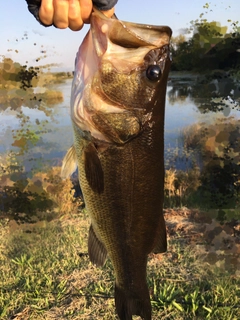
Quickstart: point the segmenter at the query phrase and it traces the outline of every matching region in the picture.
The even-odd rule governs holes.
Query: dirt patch
[[[177,239],[178,241],[187,245],[191,245],[196,251],[197,255],[203,259],[203,261],[232,272],[240,276],[240,220],[233,219],[228,222],[220,222],[215,219],[210,217],[208,213],[193,209],[181,208],[183,209],[168,209],[164,210],[164,215],[166,222],[167,230],[169,239]]]

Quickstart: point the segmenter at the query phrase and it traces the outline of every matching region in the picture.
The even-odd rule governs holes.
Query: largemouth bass
[[[79,179],[87,210],[91,219],[88,243],[89,259],[98,266],[103,266],[108,255],[113,265],[116,279],[115,284],[115,303],[118,316],[122,320],[131,320],[133,315],[138,315],[147,320],[151,320],[151,308],[149,292],[146,280],[147,255],[152,252],[156,253],[165,252],[167,247],[165,223],[162,210],[163,204],[164,172],[164,114],[166,87],[170,64],[169,42],[171,35],[171,28],[164,26],[153,26],[120,21],[114,17],[109,19],[96,10],[92,13],[90,30],[79,49],[76,59],[71,99],[71,115],[74,131],[75,144],[68,152],[63,161],[62,173],[63,177],[69,176],[78,165]]]

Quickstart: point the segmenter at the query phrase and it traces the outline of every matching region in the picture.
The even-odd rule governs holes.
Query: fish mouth
[[[118,52],[120,46],[125,52],[127,48],[132,49],[136,49],[142,47],[152,47],[159,48],[169,44],[172,33],[171,27],[165,26],[158,26],[146,24],[142,24],[123,21],[117,19],[115,15],[111,18],[106,17],[104,14],[95,8],[94,9],[91,18],[91,26],[93,41],[95,46],[96,52],[99,57],[103,55],[106,51],[110,45],[118,45]],[[136,55],[136,51],[134,54]]]

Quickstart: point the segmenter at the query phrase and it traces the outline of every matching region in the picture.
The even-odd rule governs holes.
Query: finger
[[[69,28],[74,31],[80,30],[83,26],[83,21],[81,15],[80,1],[78,0],[70,0],[69,3],[69,9],[68,16],[69,24]]]
[[[42,0],[41,3],[41,5],[39,11],[39,17],[41,22],[47,25],[51,25],[53,22],[54,9],[53,6],[53,0]]]
[[[53,6],[54,10],[53,21],[54,25],[58,28],[63,29],[67,28],[69,24],[68,17],[69,5],[69,1],[67,0],[53,0]]]
[[[79,3],[80,1],[81,16],[84,23],[90,23],[90,16],[92,12],[93,7],[92,0],[80,0]]]

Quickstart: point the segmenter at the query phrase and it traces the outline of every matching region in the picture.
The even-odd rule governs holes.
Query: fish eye
[[[152,81],[156,81],[160,79],[161,75],[161,70],[159,66],[157,65],[151,65],[147,68],[146,73],[146,75],[148,79]]]

